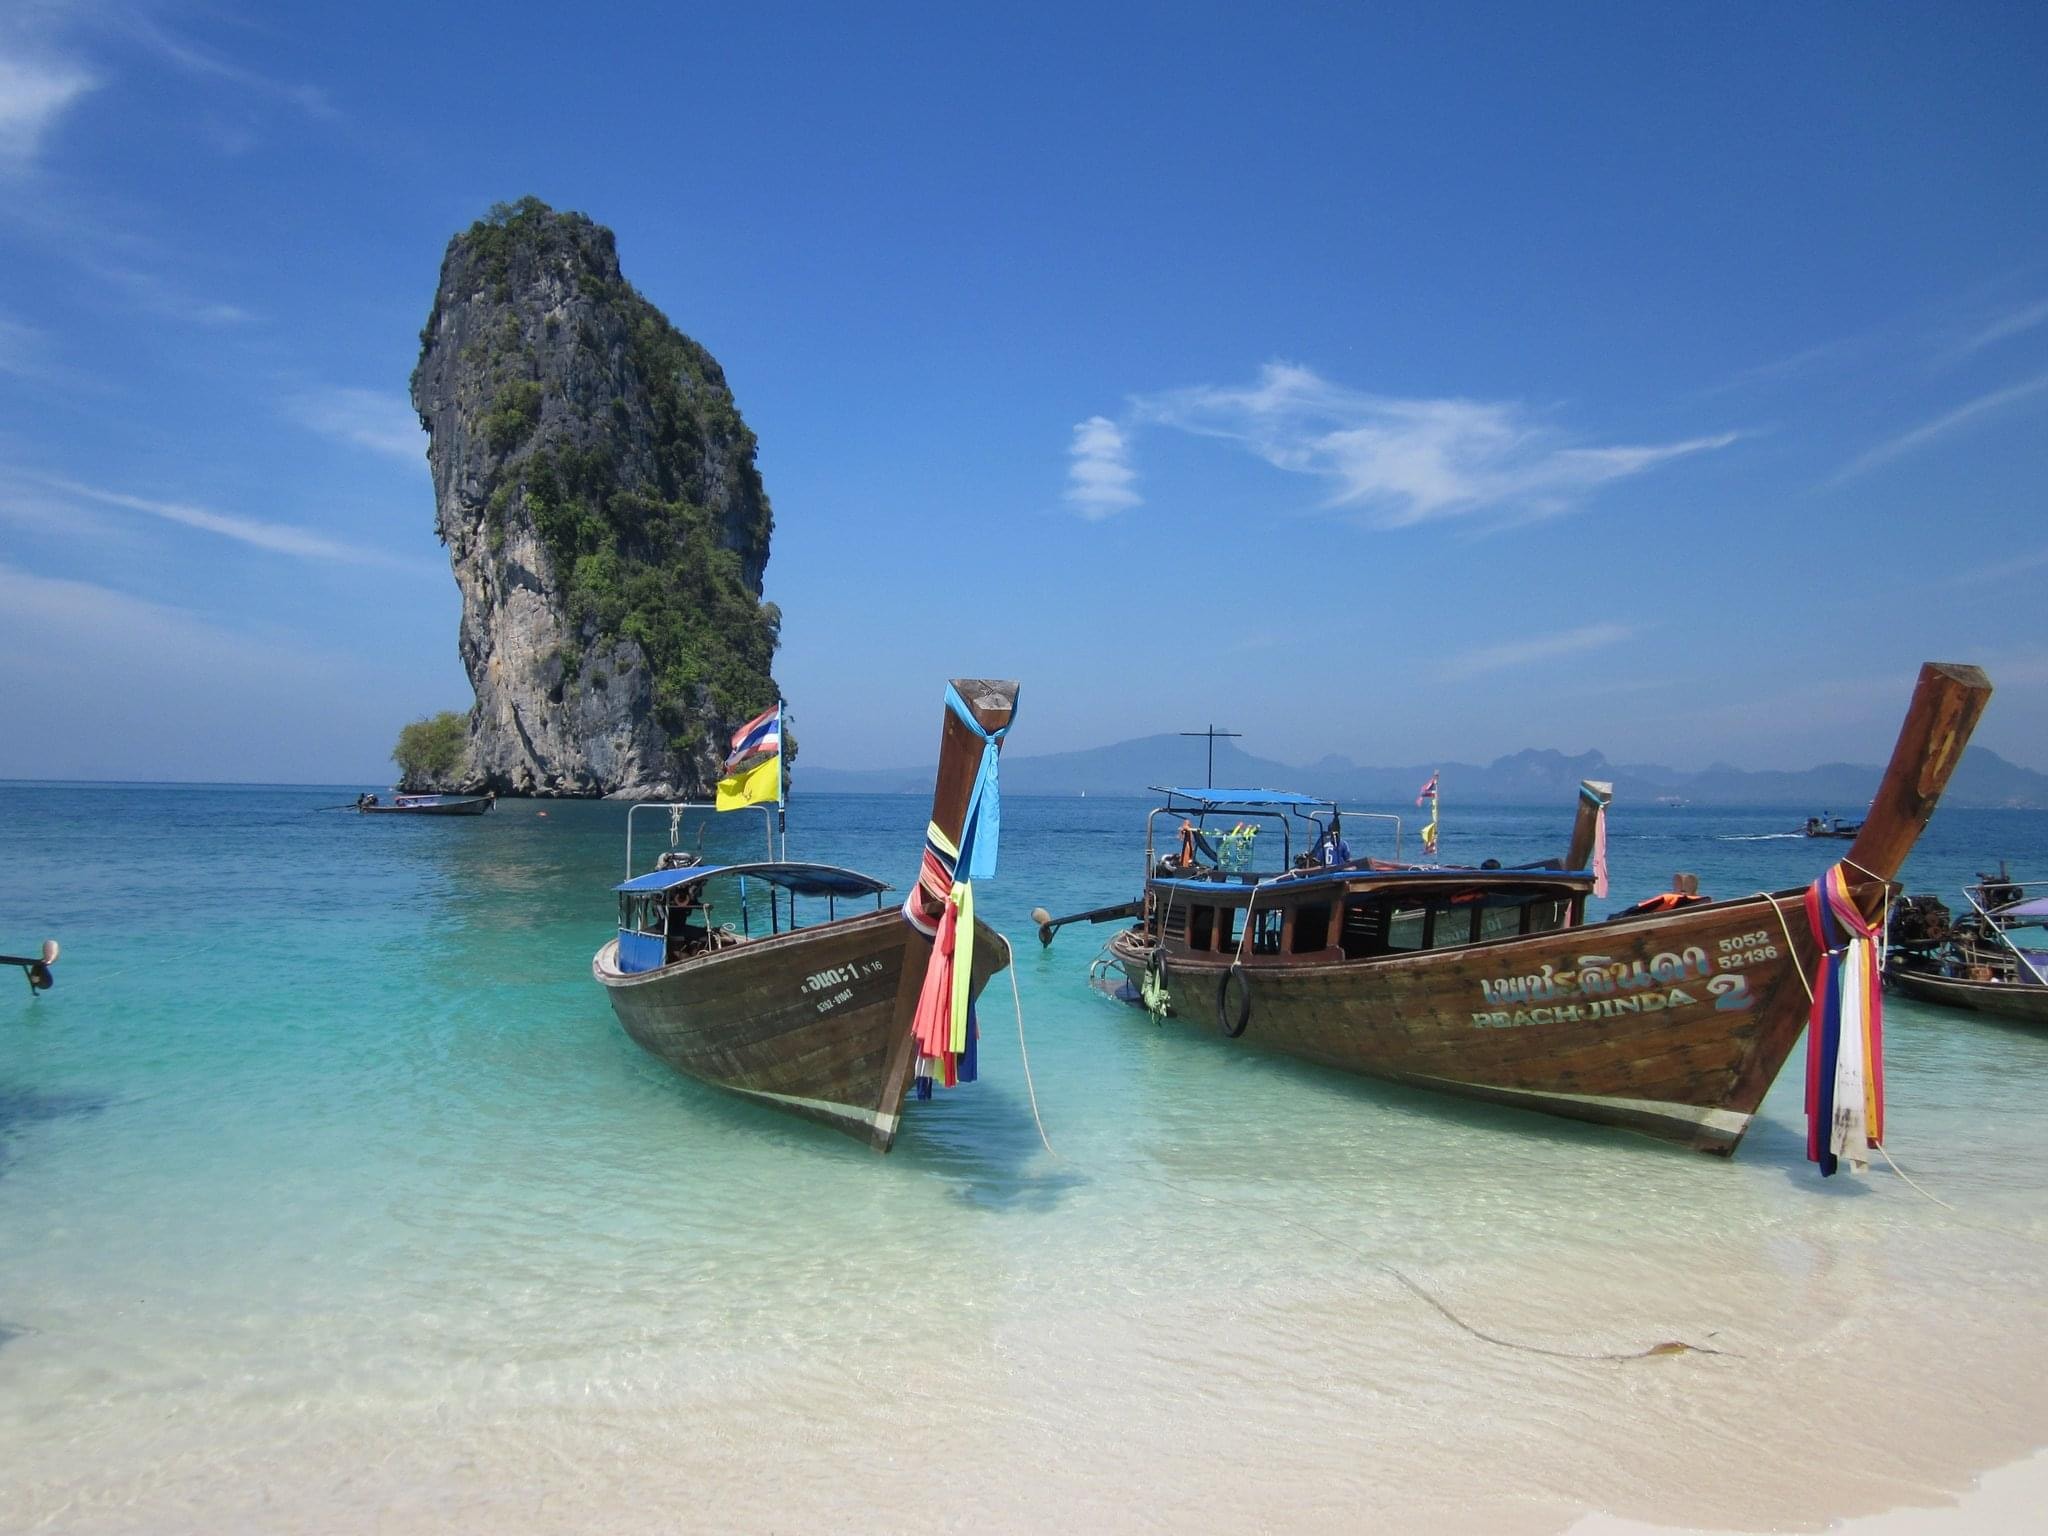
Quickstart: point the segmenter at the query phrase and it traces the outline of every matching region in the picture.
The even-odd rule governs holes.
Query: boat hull
[[[368,805],[357,807],[364,814],[394,814],[440,816],[479,816],[491,810],[494,801],[489,797],[476,797],[462,800],[430,805],[406,805],[390,804]]]
[[[1243,1018],[1239,1042],[1340,1070],[1645,1133],[1703,1151],[1732,1155],[1806,1024],[1814,952],[1796,891],[1769,898],[1715,902],[1671,912],[1444,950],[1364,960],[1268,964],[1248,956],[1233,980],[1229,956],[1168,956],[1164,970],[1174,1017],[1225,1035]],[[1146,961],[1126,947],[1119,959],[1134,986],[1142,985]]]
[[[592,964],[622,1028],[642,1049],[685,1075],[825,1124],[887,1152],[895,1140],[915,1061],[911,1027],[932,944],[891,908],[735,946],[645,972],[626,974],[616,968],[616,939],[599,950]],[[1009,962],[1008,942],[985,924],[977,921],[971,996]]]
[[[1895,966],[1886,972],[1887,985],[1904,996],[1930,1004],[1985,1013],[2048,1026],[2048,987],[2008,982],[1971,981]]]

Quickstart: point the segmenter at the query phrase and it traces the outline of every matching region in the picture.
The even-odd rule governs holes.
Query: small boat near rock
[[[1926,824],[1992,690],[1976,667],[1926,665],[1877,796],[1846,857],[1811,889],[1706,900],[1682,880],[1663,896],[1601,922],[1587,907],[1604,889],[1604,822],[1609,786],[1585,783],[1565,857],[1518,867],[1447,867],[1350,856],[1335,835],[1334,805],[1308,797],[1259,791],[1174,790],[1147,823],[1146,880],[1132,926],[1117,934],[1100,964],[1123,975],[1118,995],[1231,1040],[1346,1071],[1633,1130],[1725,1156],[1735,1150],[1808,1021],[1826,956],[1850,955],[1863,967],[1890,882]],[[1161,856],[1152,828],[1181,822],[1179,847]],[[1205,860],[1203,827],[1232,826]],[[1260,846],[1251,864],[1224,845]],[[1318,853],[1295,859],[1298,832]],[[1038,914],[1045,940],[1063,921]],[[1817,1122],[1831,1124],[1825,1098]]]
[[[881,904],[888,883],[853,870],[781,859],[719,865],[700,863],[690,851],[666,853],[652,870],[634,875],[629,832],[627,880],[618,885],[618,933],[596,953],[591,966],[625,1032],[648,1053],[688,1076],[831,1126],[886,1153],[899,1132],[905,1095],[974,1080],[976,1061],[973,1002],[989,979],[1010,963],[1008,941],[972,914],[971,881],[992,872],[999,822],[996,760],[1015,712],[1015,682],[956,680],[950,685],[932,811],[919,878],[903,904]],[[789,896],[787,928],[771,893],[767,934],[752,931],[749,886]],[[798,927],[796,899],[825,900],[827,920]],[[875,910],[839,916],[837,902],[875,897]],[[736,926],[719,921],[725,912],[743,916]]]
[[[443,816],[473,816],[485,814],[494,808],[495,795],[467,796],[437,794],[397,795],[387,804],[374,794],[365,793],[357,799],[354,808],[364,814],[397,814]]]
[[[1899,994],[1926,1003],[1986,1013],[2038,1024],[2048,1024],[2048,882],[2015,881],[2002,863],[1997,875],[1983,874],[1962,892],[1970,912],[1957,919],[1935,895],[1912,896],[1893,909],[1884,982]]]

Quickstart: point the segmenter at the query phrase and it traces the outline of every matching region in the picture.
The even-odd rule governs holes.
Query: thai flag
[[[738,729],[731,738],[731,747],[725,766],[727,774],[735,772],[742,764],[779,754],[780,750],[780,701]]]
[[[1434,772],[1418,793],[1415,803],[1418,807],[1427,799],[1436,797],[1438,789],[1438,774]]]

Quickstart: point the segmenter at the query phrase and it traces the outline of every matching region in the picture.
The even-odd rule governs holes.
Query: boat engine
[[[1890,946],[1912,949],[1932,948],[1947,941],[1953,930],[1950,909],[1933,893],[1902,898],[1893,909],[1886,940]]]

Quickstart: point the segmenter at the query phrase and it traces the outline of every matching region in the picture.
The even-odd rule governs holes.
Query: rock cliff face
[[[450,242],[410,389],[429,440],[439,528],[464,600],[459,649],[476,694],[464,762],[444,787],[544,795],[699,796],[717,779],[728,732],[777,697],[771,671],[780,613],[759,600],[773,522],[748,431],[717,363],[622,278],[611,231],[530,198],[498,209]]]

